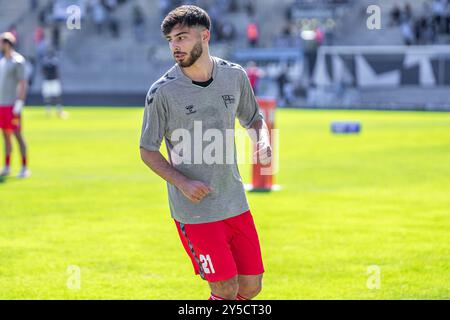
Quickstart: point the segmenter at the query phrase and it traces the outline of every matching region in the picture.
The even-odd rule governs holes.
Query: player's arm
[[[15,104],[13,109],[13,113],[17,115],[20,114],[24,106],[24,102],[26,97],[27,89],[27,83],[25,71],[25,64],[26,63],[22,62],[17,64],[16,73],[16,77],[18,81],[18,83],[16,89],[16,99]]]
[[[175,186],[190,200],[195,203],[200,202],[206,195],[212,191],[207,185],[200,181],[192,180],[188,178],[173,167],[163,156],[159,151],[151,151],[141,147],[140,150],[141,158],[146,165],[153,171],[169,183]]]
[[[26,96],[27,92],[27,84],[26,80],[20,80],[17,85],[17,100],[20,100],[25,101]]]
[[[19,80],[16,91],[17,93],[17,98],[14,105],[13,112],[13,113],[17,115],[20,114],[24,106],[24,103],[26,96],[27,87],[26,80]]]
[[[270,165],[272,157],[272,150],[270,144],[270,137],[268,129],[261,112],[247,75],[243,71],[241,79],[241,95],[237,111],[237,116],[241,125],[246,128],[252,141],[256,146],[256,150],[254,156],[258,158],[260,163],[265,166]]]
[[[248,129],[249,135],[251,139],[256,146],[256,150],[254,156],[258,158],[260,163],[263,165],[270,165],[272,158],[272,149],[270,143],[270,136],[269,131],[264,119],[258,119],[251,123],[250,127]]]
[[[176,187],[191,201],[196,203],[202,200],[211,190],[207,185],[200,181],[192,180],[188,178],[173,167],[163,156],[159,151],[163,137],[166,135],[167,127],[167,104],[162,94],[152,87],[147,96],[140,142],[140,152],[143,162],[153,171],[169,183]]]

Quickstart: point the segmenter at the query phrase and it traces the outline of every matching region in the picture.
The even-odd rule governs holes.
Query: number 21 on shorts
[[[209,254],[207,255],[200,254],[199,256],[202,267],[205,273],[209,274],[212,273],[214,274],[215,272],[211,259]]]

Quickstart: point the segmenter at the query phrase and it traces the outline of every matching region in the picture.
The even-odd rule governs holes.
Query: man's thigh
[[[229,239],[221,221],[202,224],[185,224],[175,221],[179,235],[185,250],[191,260],[195,273],[200,275],[203,279],[209,282],[215,282],[224,281],[236,276],[237,272],[235,261],[229,245]]]
[[[258,276],[264,273],[264,268],[259,240],[256,228],[250,211],[248,211],[234,218],[230,219],[229,223],[229,227],[232,231],[232,238],[230,243],[230,247],[236,264],[238,274],[244,276]]]

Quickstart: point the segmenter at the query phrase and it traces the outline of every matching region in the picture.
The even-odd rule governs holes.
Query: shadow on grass
[[[9,184],[13,183],[18,183],[21,182],[19,181],[28,180],[24,178],[20,178],[13,176],[0,176],[0,185],[8,183]]]
[[[18,180],[20,180],[14,177],[6,176],[7,177],[3,176],[0,176],[0,185],[2,184],[11,183],[16,181]]]

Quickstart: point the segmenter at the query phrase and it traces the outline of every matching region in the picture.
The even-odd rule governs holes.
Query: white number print
[[[205,256],[205,255],[200,254],[199,257],[200,257],[200,261],[202,265],[202,267],[205,273],[210,274],[210,273],[214,274],[215,273],[215,269],[214,268],[209,254]]]

